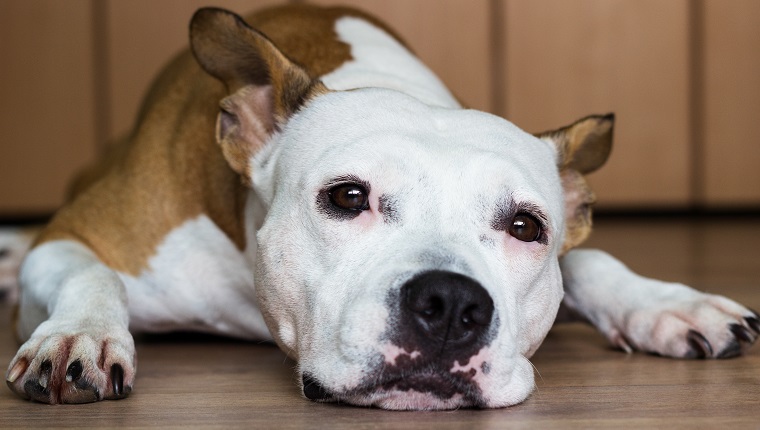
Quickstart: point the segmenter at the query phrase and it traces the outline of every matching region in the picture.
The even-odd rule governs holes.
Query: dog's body
[[[251,339],[271,339],[298,362],[306,397],[398,409],[428,409],[508,406],[524,400],[534,388],[530,358],[553,323],[562,299],[569,309],[595,324],[615,345],[679,357],[737,355],[758,336],[758,315],[728,299],[702,294],[687,287],[639,278],[611,257],[598,251],[569,251],[589,235],[592,195],[581,177],[606,161],[611,137],[612,117],[589,117],[563,129],[533,137],[500,118],[463,108],[441,83],[383,24],[359,12],[343,8],[323,9],[302,6],[273,9],[253,16],[248,22],[265,37],[228,12],[209,8],[196,13],[190,29],[194,57],[187,51],[172,62],[153,85],[132,136],[105,161],[79,177],[76,196],[43,231],[23,265],[18,334],[25,342],[8,368],[7,383],[20,396],[48,403],[76,403],[127,396],[136,377],[132,331],[196,330]]]

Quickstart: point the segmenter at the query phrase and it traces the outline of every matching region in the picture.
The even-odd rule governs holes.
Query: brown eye
[[[518,213],[513,219],[508,231],[510,235],[519,240],[525,242],[533,242],[538,240],[541,235],[541,224],[531,215],[523,213]]]
[[[331,203],[338,208],[349,211],[355,211],[357,212],[369,209],[368,193],[363,186],[356,184],[342,184],[331,188],[328,192]]]

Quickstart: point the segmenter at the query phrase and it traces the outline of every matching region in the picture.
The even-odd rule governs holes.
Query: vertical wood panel
[[[689,112],[688,3],[684,0],[663,1],[657,0],[535,0],[531,1],[507,0],[502,21],[504,25],[507,79],[504,97],[509,119],[528,131],[539,131],[563,125],[588,114],[614,111],[617,115],[615,147],[607,165],[590,177],[601,207],[664,206],[689,204]]]
[[[345,5],[352,5],[375,15],[396,30],[426,65],[432,69],[464,104],[473,108],[489,111],[493,105],[491,88],[490,33],[489,2],[485,0],[414,0],[349,0],[338,3]],[[309,3],[329,5],[336,4],[331,0],[316,0]]]
[[[760,2],[754,0],[734,0],[730,2],[704,1],[705,32],[704,69],[704,113],[705,169],[703,181],[705,185],[706,203],[711,206],[729,207],[734,206],[760,207]]]
[[[75,0],[64,2],[53,0],[33,1],[0,1],[0,143],[0,214],[19,214],[46,213],[58,207],[63,201],[67,181],[73,172],[95,156],[93,117],[91,5],[89,0]]]
[[[176,53],[188,46],[188,30],[189,22],[196,9],[210,5],[208,0],[132,0],[128,1],[108,0],[107,7],[107,18],[109,31],[107,57],[110,89],[108,99],[111,121],[110,139],[123,135],[130,130],[136,117],[142,99],[150,84],[161,69]],[[220,0],[211,3],[215,6],[226,8],[243,15],[261,7],[286,2],[282,0]]]

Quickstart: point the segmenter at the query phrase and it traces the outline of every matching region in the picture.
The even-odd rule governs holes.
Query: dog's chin
[[[481,399],[477,390],[472,387],[465,388],[462,383],[454,383],[448,378],[432,373],[412,374],[402,377],[389,379],[380,384],[373,386],[365,386],[360,389],[342,393],[329,392],[323,389],[315,396],[313,387],[307,396],[314,400],[322,402],[335,402],[357,406],[374,407],[391,410],[447,410],[474,407],[478,408],[487,407]]]
[[[383,390],[378,392],[357,396],[353,396],[340,399],[340,402],[358,406],[362,406],[375,407],[390,410],[448,410],[471,407],[482,407],[472,402],[466,400],[464,396],[460,394],[456,394],[449,398],[444,399],[430,393],[420,392],[412,390],[405,391],[395,390]]]

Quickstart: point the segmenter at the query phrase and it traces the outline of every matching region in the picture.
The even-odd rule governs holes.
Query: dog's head
[[[432,409],[509,406],[524,400],[535,387],[530,358],[551,326],[563,295],[558,256],[587,237],[590,227],[590,205],[594,199],[581,176],[596,169],[608,158],[613,118],[592,116],[559,130],[532,136],[499,117],[472,110],[431,107],[397,91],[375,88],[331,92],[284,56],[269,40],[233,15],[216,10],[199,11],[193,22],[193,49],[201,66],[227,85],[230,95],[222,101],[216,130],[218,140],[231,166],[253,187],[265,210],[258,234],[256,286],[261,308],[274,338],[284,351],[298,360],[306,397],[396,409]]]

